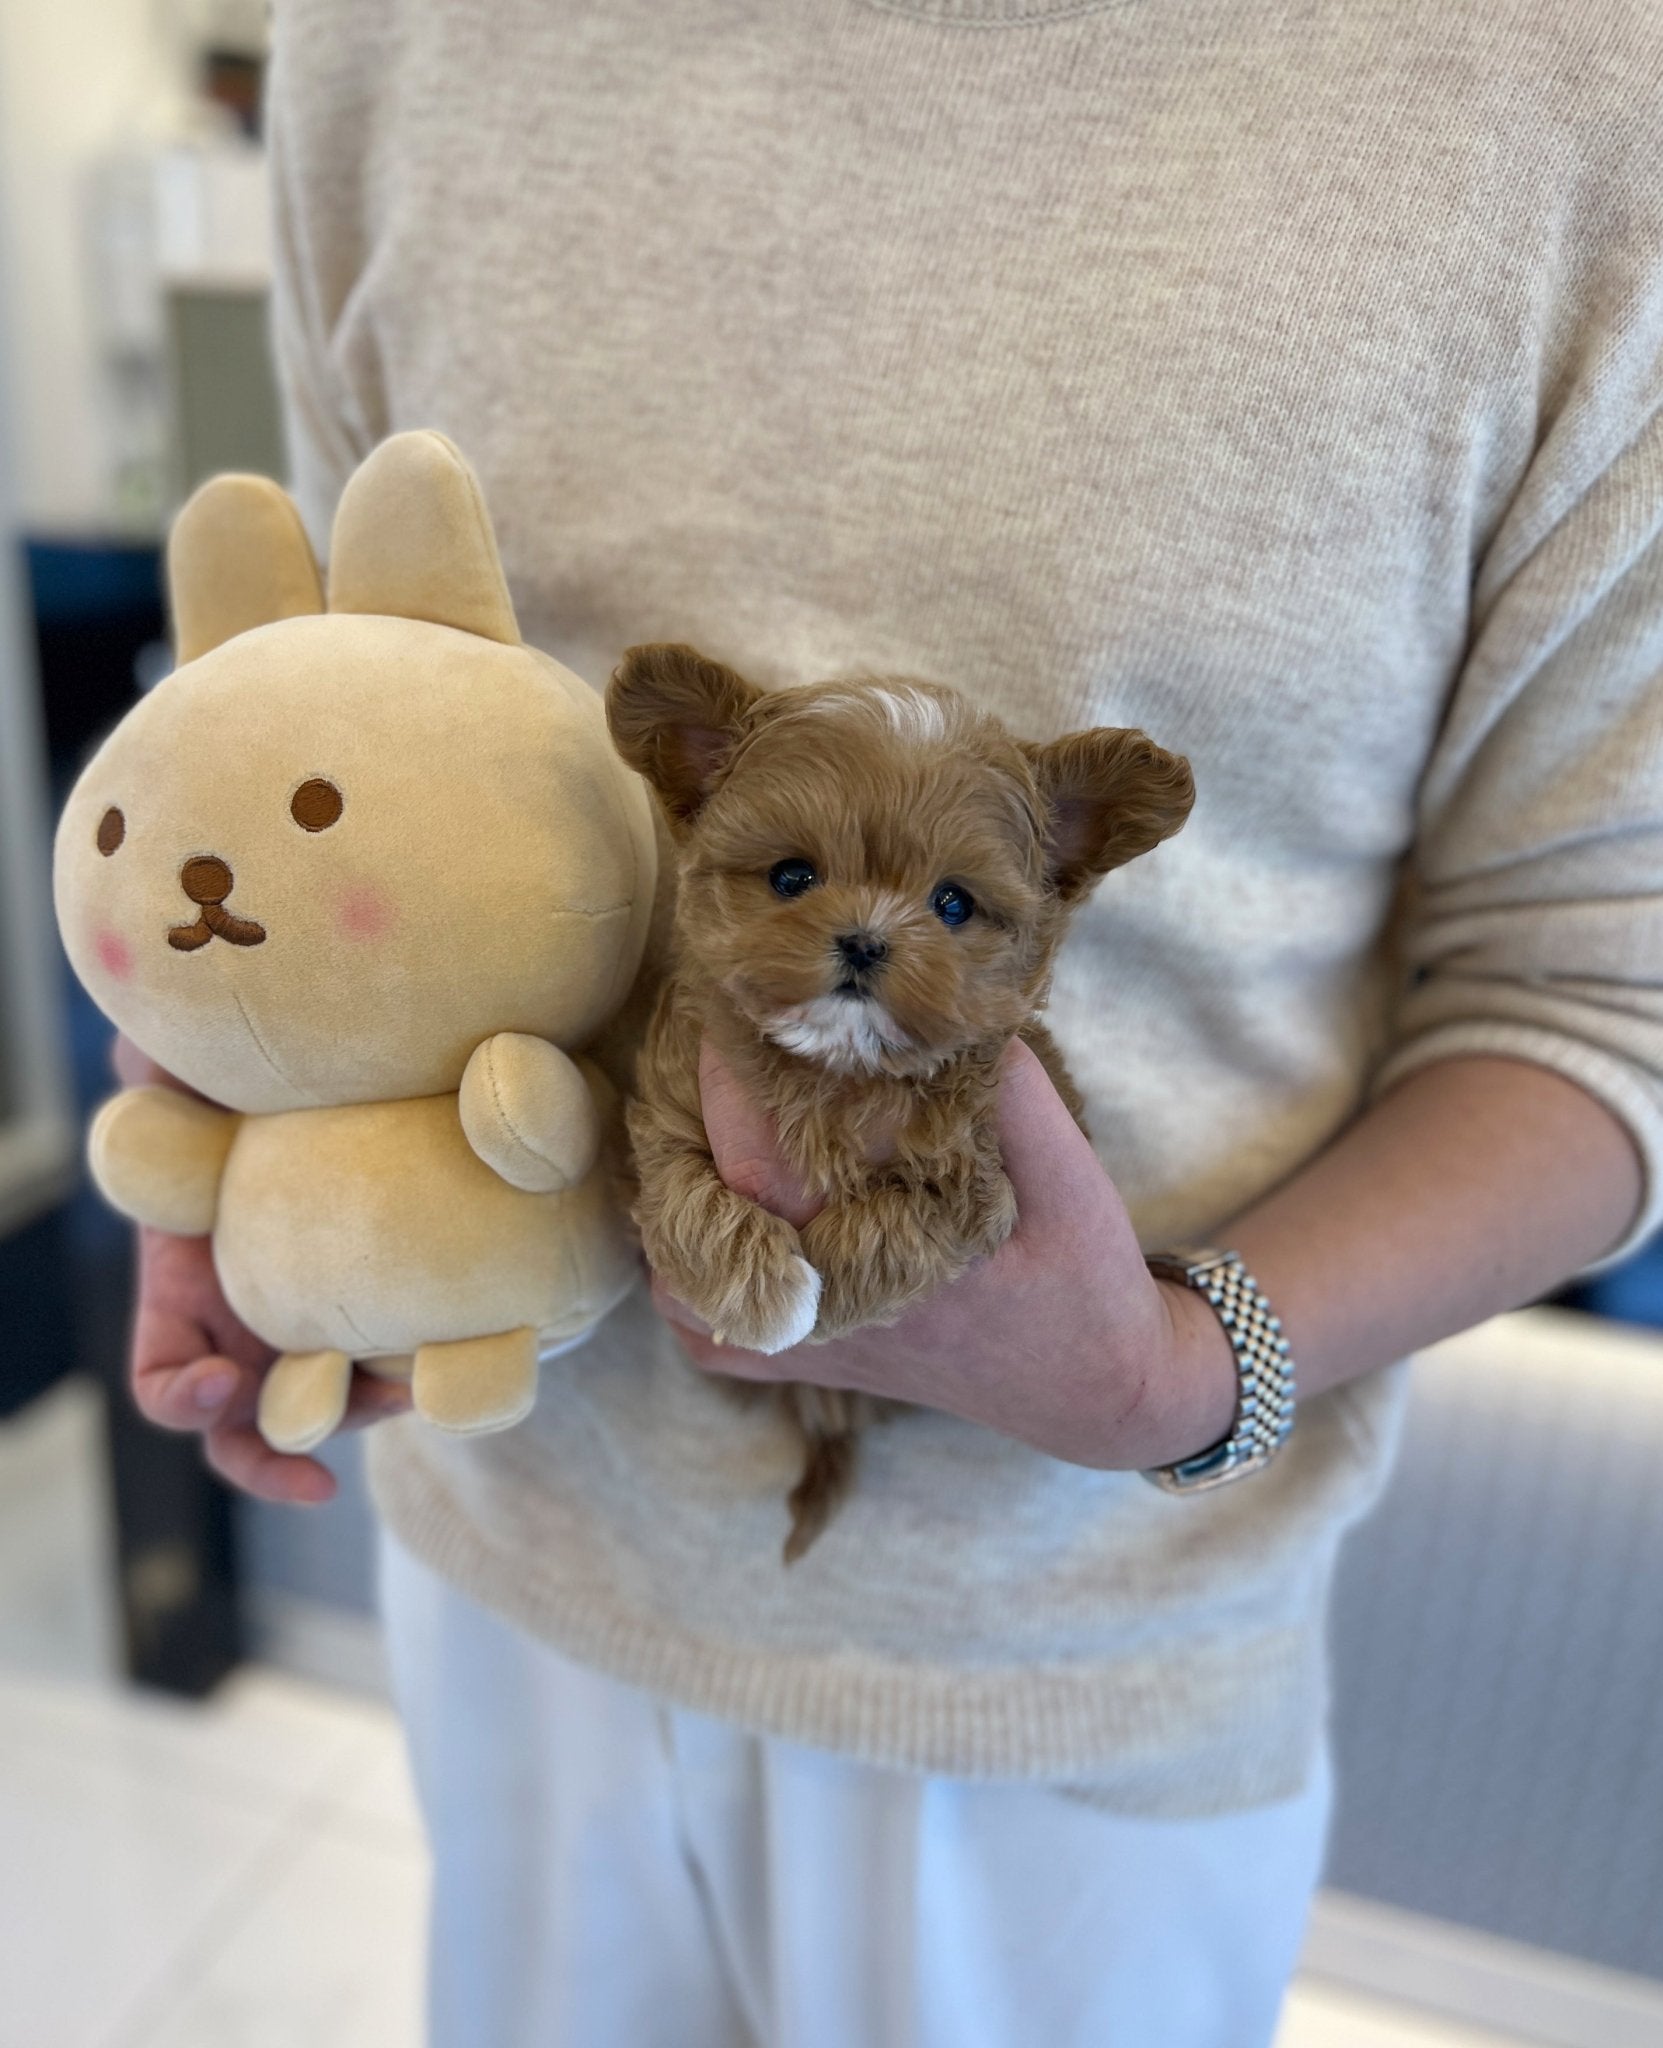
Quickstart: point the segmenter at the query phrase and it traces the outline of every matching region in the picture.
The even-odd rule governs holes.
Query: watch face
[[[1234,1255],[1216,1248],[1199,1245],[1176,1245],[1149,1255],[1146,1262],[1154,1269],[1191,1280],[1212,1267],[1230,1262]]]
[[[1208,1245],[1161,1245],[1160,1251],[1151,1251],[1147,1264],[1161,1268],[1167,1272],[1188,1275],[1224,1255]]]

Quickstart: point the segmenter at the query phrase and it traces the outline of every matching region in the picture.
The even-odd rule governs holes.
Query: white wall
[[[0,0],[0,261],[6,265],[7,357],[13,414],[8,437],[16,466],[11,499],[26,528],[60,532],[108,528],[114,513],[111,467],[87,227],[88,189],[93,165],[121,143],[137,141],[179,95],[179,9],[166,0]]]
[[[43,747],[39,728],[38,693],[27,629],[20,560],[0,550],[0,1235],[68,1192],[76,1147],[63,1054],[57,991],[56,951],[49,934]],[[12,525],[4,419],[0,421],[0,536]],[[7,280],[0,274],[0,398],[8,387],[4,342]]]

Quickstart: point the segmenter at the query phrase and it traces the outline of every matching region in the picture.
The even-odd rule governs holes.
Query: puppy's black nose
[[[877,936],[863,932],[841,934],[834,943],[842,959],[851,971],[857,975],[866,973],[887,959],[888,949],[886,942]]]

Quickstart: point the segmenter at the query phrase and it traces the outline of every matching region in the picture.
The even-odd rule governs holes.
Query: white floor
[[[106,1533],[95,1464],[97,1405],[85,1390],[69,1388],[0,1434],[0,2048],[418,2048],[426,1862],[395,1721],[382,1705],[251,1666],[202,1707],[133,1694],[114,1679],[109,1612],[102,1577]],[[1276,2048],[1512,2048],[1505,2037],[1458,2028],[1309,1979],[1295,1986]]]

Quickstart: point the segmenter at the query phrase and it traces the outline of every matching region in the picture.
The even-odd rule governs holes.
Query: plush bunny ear
[[[1047,807],[1046,862],[1052,885],[1067,902],[1085,896],[1107,872],[1148,851],[1183,825],[1194,801],[1194,782],[1187,759],[1164,750],[1137,729],[1094,728],[1065,736],[1047,745],[1023,744]]]
[[[690,821],[719,781],[751,709],[764,692],[731,669],[684,644],[662,643],[631,647],[611,679],[606,696],[606,713],[614,743],[624,760],[653,786],[673,821]]]
[[[224,474],[201,485],[177,515],[169,537],[167,555],[170,601],[178,662],[184,665],[246,630],[272,621],[322,612],[323,596],[317,565],[294,504],[274,482],[256,475]]]
[[[399,433],[380,444],[356,471],[342,494],[334,523],[329,574],[330,611],[401,616],[454,627],[509,645],[519,645],[520,635],[489,518],[475,476],[452,443],[434,431]]]

